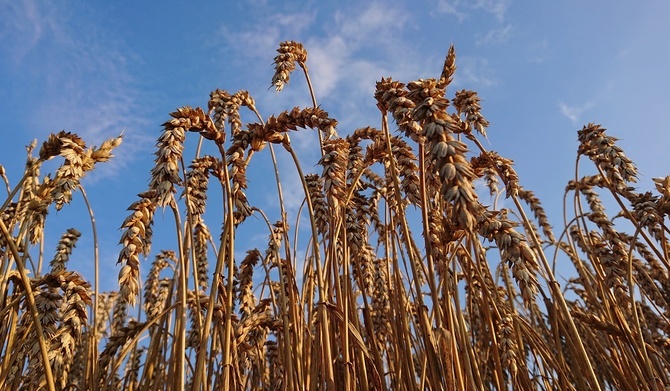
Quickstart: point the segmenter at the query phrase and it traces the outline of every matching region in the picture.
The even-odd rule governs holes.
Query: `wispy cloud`
[[[479,88],[495,86],[498,82],[495,76],[494,70],[490,67],[487,59],[482,57],[461,56],[457,57],[457,61],[458,71],[454,78],[454,84],[459,88],[477,89]]]
[[[550,50],[549,42],[545,39],[532,43],[527,46],[527,50],[528,57],[530,62],[541,63],[549,59],[551,55]]]
[[[130,54],[124,48],[123,42],[113,39],[93,21],[80,18],[75,21],[66,5],[25,0],[20,2],[5,2],[1,5],[0,50],[9,62],[5,64],[6,76],[25,80],[30,89],[32,112],[21,114],[26,116],[22,120],[34,137],[43,138],[47,133],[63,129],[77,133],[92,145],[98,145],[106,139],[116,136],[125,130],[125,142],[116,152],[117,158],[102,166],[93,176],[99,177],[117,174],[130,164],[138,151],[152,144],[142,130],[147,124],[139,103],[140,95],[127,66]]]
[[[277,48],[279,42],[287,40],[297,40],[314,22],[316,15],[313,11],[306,11],[294,13],[282,12],[269,14],[264,12],[252,16],[258,19],[255,23],[250,23],[248,29],[231,28],[227,25],[222,25],[216,37],[226,45],[222,45],[228,53],[226,54],[242,55],[246,58],[264,59]],[[264,6],[258,9],[264,10]]]
[[[480,33],[476,35],[475,45],[481,45],[498,44],[508,42],[512,36],[514,32],[514,28],[510,23],[505,26],[500,28],[496,28],[491,30],[484,34]]]
[[[511,1],[512,0],[478,0],[474,1],[456,0],[437,0],[437,11],[451,15],[457,18],[459,23],[469,18],[473,11],[483,11],[490,14],[500,23],[504,22],[507,10]]]
[[[357,112],[376,107],[372,96],[375,82],[383,76],[403,77],[409,75],[417,76],[418,71],[424,64],[413,60],[414,48],[403,38],[403,33],[411,21],[410,14],[400,6],[375,1],[342,7],[333,14],[312,12],[308,9],[295,13],[280,11],[273,14],[260,11],[254,17],[258,23],[246,30],[233,30],[222,26],[221,37],[233,56],[258,59],[254,72],[267,74],[267,65],[280,41],[289,39],[302,41],[308,52],[308,66],[318,102],[333,115],[347,107],[346,118],[338,117],[341,127],[353,126],[347,119],[359,117]],[[278,102],[287,102],[291,105],[304,101],[305,91],[296,89],[302,76],[296,73],[291,78],[290,85],[277,96],[268,94],[256,98],[257,102],[267,107],[276,108]],[[269,86],[269,79],[262,85]]]
[[[502,23],[505,19],[505,16],[511,0],[477,0],[472,6],[474,9],[483,10],[493,15],[497,20],[497,21]]]
[[[558,103],[558,107],[562,115],[569,119],[572,123],[576,125],[580,121],[582,114],[593,107],[593,102],[589,101],[581,105],[573,106],[568,105],[562,102]]]
[[[437,8],[436,8],[439,13],[444,13],[456,17],[459,23],[463,21],[467,18],[467,13],[462,10],[463,2],[460,0],[438,0],[437,3]]]
[[[360,45],[366,42],[390,42],[398,38],[398,34],[405,26],[409,18],[409,14],[398,7],[392,6],[386,3],[376,1],[367,3],[364,8],[352,8],[336,13],[335,18],[335,22],[338,27],[336,31],[343,36],[347,37],[349,41],[357,45]]]
[[[40,40],[46,31],[47,34],[53,33],[51,23],[44,19],[38,4],[32,0],[24,0],[22,1],[5,1],[0,4],[0,19],[2,22],[0,25],[0,47],[5,54],[5,60],[11,61],[13,65],[19,64],[26,54],[30,52]]]

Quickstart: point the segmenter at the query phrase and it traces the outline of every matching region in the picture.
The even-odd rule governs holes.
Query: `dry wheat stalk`
[[[111,335],[104,349],[100,354],[98,369],[98,384],[101,389],[107,389],[107,379],[109,375],[110,366],[118,350],[127,342],[138,335],[144,328],[146,324],[135,321],[130,321],[127,325],[120,328],[115,333]]]
[[[567,217],[566,234],[556,239],[538,197],[521,187],[512,161],[482,147],[488,122],[481,113],[481,98],[473,91],[459,90],[450,101],[445,95],[456,70],[454,47],[449,48],[439,79],[421,79],[405,84],[386,77],[376,84],[375,98],[383,117],[381,129],[362,126],[343,139],[334,132],[338,122],[317,105],[306,68],[307,52],[301,44],[290,41],[280,43],[272,83],[277,91],[285,87],[297,63],[304,71],[315,107],[286,110],[263,121],[249,92],[212,91],[207,112],[186,106],[174,111],[159,138],[149,191],[140,194],[122,225],[119,292],[98,295],[95,324],[89,324],[90,285],[65,267],[78,236],[75,230],[62,235],[48,273],[42,276],[38,266],[26,285],[14,264],[41,258],[31,255],[31,244],[41,244],[49,205],[63,206],[95,163],[108,160],[120,137],[89,149],[79,136],[63,131],[49,137],[35,158],[29,145],[24,177],[13,193],[0,165],[10,196],[0,210],[0,219],[7,232],[0,235],[1,299],[6,305],[0,312],[0,388],[45,388],[53,371],[53,388],[146,389],[344,389],[634,389],[657,390],[670,382],[669,334],[670,270],[667,219],[670,215],[670,177],[654,178],[655,192],[640,192],[630,186],[638,174],[633,164],[600,126],[589,124],[579,131],[579,154],[593,159],[599,173],[570,180],[565,191],[574,193],[574,216]],[[281,219],[270,225],[267,211],[248,205],[246,174],[253,156],[270,143],[280,143],[293,158],[304,186],[312,231],[302,276],[297,269],[306,237],[296,223],[294,240],[288,235],[290,217],[280,195]],[[155,208],[169,206],[176,212],[178,204],[184,205],[188,215],[183,227],[177,217],[178,252],[162,251],[156,256],[143,287],[139,286],[139,257],[150,255]],[[318,130],[322,147],[321,174],[303,174],[288,132],[308,127]],[[253,224],[252,212],[268,221],[270,237],[264,254],[255,249],[238,258],[238,225]],[[545,239],[556,248],[559,263],[566,255],[578,274],[561,290],[548,265],[535,225],[525,215],[524,209],[532,211]],[[205,224],[210,174],[223,187],[225,226],[221,236],[214,239]],[[499,179],[518,210],[519,222],[511,221],[512,212],[483,206],[474,191],[473,181],[482,178],[495,196]],[[188,169],[184,165],[186,131],[197,132],[220,151],[221,157],[200,156],[200,144]],[[221,240],[212,290],[206,294],[209,244]],[[613,218],[607,215],[601,189],[610,191],[622,210]],[[65,159],[54,176],[40,176],[42,162],[60,156]],[[128,313],[140,293],[144,298],[139,324]],[[240,109],[244,105],[257,116],[257,123],[243,124]],[[392,135],[388,125],[389,113],[400,131]],[[425,235],[425,247],[415,244],[419,235]],[[193,278],[185,273],[193,258]],[[230,125],[230,138],[226,142],[225,124]],[[96,343],[105,347],[96,358]],[[522,224],[529,239],[516,229]],[[635,232],[624,232],[630,221]],[[471,155],[471,143],[481,152]],[[184,195],[175,199],[178,186]],[[22,294],[27,286],[34,295]]]
[[[205,156],[203,157],[194,159],[186,175],[186,184],[184,192],[185,194],[188,216],[191,221],[191,226],[193,238],[194,256],[198,285],[205,291],[208,286],[208,241],[210,237],[210,233],[203,219],[202,214],[204,213],[207,200],[208,181],[210,171],[222,182],[222,161],[211,156]]]

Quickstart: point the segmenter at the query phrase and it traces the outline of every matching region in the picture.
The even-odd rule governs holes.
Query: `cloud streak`
[[[437,0],[436,5],[437,12],[449,14],[456,17],[459,23],[460,23],[470,18],[473,12],[483,11],[491,15],[500,23],[504,22],[505,20],[507,10],[511,1],[509,0],[478,0],[474,1],[456,0]]]
[[[102,166],[92,174],[93,179],[119,174],[128,166],[139,151],[147,148],[153,143],[142,131],[148,122],[139,103],[141,97],[127,64],[130,56],[123,43],[113,38],[94,21],[83,18],[75,20],[67,7],[49,3],[40,3],[30,0],[19,2],[6,2],[1,7],[4,28],[0,28],[0,51],[6,54],[5,72],[11,77],[21,80],[26,87],[27,104],[34,108],[31,113],[17,113],[21,122],[26,124],[33,136],[42,139],[49,133],[63,129],[77,133],[91,145],[99,145],[103,140],[119,135],[123,130],[125,142],[116,152],[117,158]]]
[[[507,25],[503,27],[490,30],[484,34],[478,33],[475,40],[475,45],[480,46],[482,45],[499,44],[508,42],[514,33],[514,29],[511,24],[507,24]]]
[[[593,102],[589,101],[581,105],[575,106],[570,106],[562,102],[558,103],[558,107],[562,115],[569,119],[575,126],[579,121],[583,113],[590,109],[594,106]]]

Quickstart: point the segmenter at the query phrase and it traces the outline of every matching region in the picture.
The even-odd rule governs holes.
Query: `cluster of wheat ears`
[[[460,90],[450,99],[446,95],[456,69],[454,48],[449,49],[440,77],[403,83],[382,77],[374,93],[381,120],[380,126],[355,129],[342,139],[335,130],[338,122],[317,105],[306,64],[308,55],[302,44],[288,41],[279,45],[272,85],[281,92],[298,65],[305,77],[314,106],[292,109],[264,119],[248,92],[212,91],[207,109],[183,107],[171,113],[158,140],[149,186],[128,209],[128,217],[121,222],[118,292],[98,292],[96,252],[94,286],[67,265],[80,233],[74,228],[63,234],[52,260],[45,264],[44,231],[49,206],[61,209],[77,192],[89,203],[80,181],[97,164],[109,160],[121,137],[91,148],[77,135],[64,131],[50,135],[34,157],[35,143],[30,146],[24,176],[12,186],[1,169],[8,195],[0,209],[0,352],[0,389],[99,390],[505,390],[662,390],[670,388],[670,265],[667,218],[670,213],[670,177],[654,179],[656,192],[635,192],[636,168],[600,125],[588,124],[580,130],[578,155],[591,159],[596,175],[577,175],[566,185],[563,229],[554,232],[538,199],[520,184],[511,161],[482,146],[488,124],[475,91]],[[254,156],[268,152],[275,165],[278,221],[270,221],[262,207],[247,200],[247,170]],[[302,182],[305,201],[294,217],[286,209],[275,152],[289,155]],[[305,173],[289,136],[302,127],[317,131],[321,154],[316,173]],[[154,214],[174,216],[176,240],[169,249],[151,252]],[[267,224],[267,248],[240,248],[237,234],[250,217]],[[485,184],[493,197],[504,196],[510,209],[484,205],[474,182]],[[208,187],[218,186],[222,196],[217,215],[206,214]],[[58,156],[64,161],[52,175],[40,175],[41,163]],[[196,150],[186,156],[186,137],[201,137]],[[569,281],[557,280],[556,267],[574,269]],[[608,217],[600,197],[621,208]],[[243,124],[240,112],[248,110],[256,122]],[[98,241],[93,217],[92,239]],[[200,155],[207,145],[213,155]]]

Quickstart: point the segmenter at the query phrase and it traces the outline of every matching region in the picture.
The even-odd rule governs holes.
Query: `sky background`
[[[279,94],[269,87],[273,72],[272,61],[279,42],[289,40],[301,41],[309,52],[308,64],[319,104],[339,121],[338,132],[343,136],[362,126],[381,126],[373,95],[376,80],[390,76],[402,82],[439,76],[449,44],[456,46],[458,70],[447,96],[462,88],[476,90],[482,99],[483,114],[489,121],[489,148],[514,161],[523,186],[538,193],[555,226],[561,226],[563,193],[567,181],[574,177],[578,130],[590,121],[603,125],[640,169],[640,188],[651,189],[651,178],[670,174],[670,1],[619,2],[597,1],[528,2],[500,0],[358,1],[293,1],[177,2],[112,2],[0,0],[0,112],[3,140],[0,144],[0,160],[13,184],[20,178],[25,160],[25,147],[33,138],[42,141],[51,133],[63,129],[80,134],[91,146],[124,132],[124,141],[112,162],[100,166],[83,182],[94,208],[99,231],[103,289],[116,289],[119,226],[138,193],[146,189],[153,161],[153,146],[169,113],[184,105],[206,107],[210,91],[220,87],[232,93],[242,88],[251,92],[263,117],[297,106],[311,106],[304,79],[296,72],[287,88]],[[79,195],[72,204],[59,212],[51,211],[48,221],[46,259],[50,259],[62,231],[73,225],[84,233],[70,267],[90,275],[92,241],[89,222]],[[263,209],[275,201],[261,188],[270,169],[267,149],[250,175],[250,200]],[[307,172],[318,172],[314,132],[306,130],[290,135]],[[289,207],[294,211],[302,200],[296,177],[283,179]],[[264,249],[266,233],[242,239]],[[280,169],[292,172],[290,162],[280,155]],[[168,215],[157,217],[157,224],[170,224]],[[244,122],[256,120],[245,113]]]

